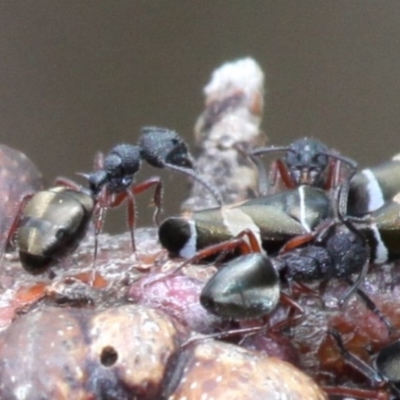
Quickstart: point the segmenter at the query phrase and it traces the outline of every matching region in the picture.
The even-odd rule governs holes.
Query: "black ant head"
[[[155,127],[144,127],[142,130],[142,134],[139,140],[139,146],[141,149],[141,156],[151,165],[157,168],[163,168],[169,165],[186,168],[193,169],[193,163],[192,156],[190,155],[188,147],[181,137],[174,131],[165,128]]]
[[[141,149],[141,157],[151,165],[157,168],[167,168],[184,173],[201,183],[212,195],[216,200],[219,205],[222,205],[222,199],[219,193],[214,187],[198,176],[194,168],[194,164],[193,159],[186,144],[180,136],[175,132],[166,128],[152,127],[143,127],[142,134],[139,140],[139,146]]]
[[[314,186],[320,186],[323,182],[324,178],[324,174],[330,162],[329,155],[329,148],[321,142],[315,139],[303,138],[292,143],[285,155],[285,162],[292,178],[296,185],[297,186],[303,184]]]

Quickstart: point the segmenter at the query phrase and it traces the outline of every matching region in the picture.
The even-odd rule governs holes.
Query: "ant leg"
[[[342,165],[341,160],[337,158],[333,158],[333,160],[331,155],[331,160],[329,164],[328,175],[324,189],[331,192],[332,196],[335,201],[334,206],[334,213],[337,215],[345,215],[347,210],[347,202],[349,187],[349,182],[354,173],[341,184],[340,185],[340,181],[343,180],[341,175]]]
[[[264,196],[268,195],[269,190],[269,184],[266,170],[264,165],[259,158],[252,154],[251,152],[249,153],[246,151],[243,145],[236,143],[234,147],[242,157],[250,159],[255,166],[257,170],[258,176],[258,192],[260,196]]]
[[[351,398],[363,400],[388,400],[391,398],[387,391],[379,390],[374,390],[362,389],[343,387],[337,387],[323,386],[322,389],[330,396],[336,396],[342,398]]]
[[[221,252],[226,252],[238,249],[242,255],[253,253],[257,253],[262,251],[257,239],[253,232],[249,229],[246,229],[233,238],[224,242],[209,246],[197,252],[194,256],[187,260],[173,272],[177,272],[185,266],[191,264],[196,263],[203,259],[211,256]]]
[[[192,336],[181,345],[181,347],[186,347],[191,344],[199,341],[211,339],[222,339],[227,337],[231,337],[237,335],[252,335],[264,330],[268,329],[268,324],[264,324],[262,325],[236,329],[232,329],[222,332],[213,333],[205,335],[199,336]]]
[[[312,232],[296,236],[293,238],[288,240],[282,247],[279,252],[279,254],[285,253],[302,246],[311,242],[315,240],[322,241],[323,238],[327,233],[335,224],[335,220],[331,220],[322,223]]]
[[[135,254],[136,250],[136,249],[134,233],[136,214],[135,196],[129,191],[127,192],[128,196],[128,224],[130,232],[132,248],[132,250]]]
[[[155,186],[155,189],[153,197],[153,201],[155,206],[155,210],[153,216],[153,221],[157,226],[161,225],[159,219],[162,212],[162,207],[163,187],[162,182],[159,177],[152,177],[139,184],[134,185],[130,190],[133,196],[139,194],[153,186]]]
[[[388,330],[389,334],[389,335],[394,331],[394,327],[393,326],[383,313],[376,305],[372,300],[362,289],[358,288],[357,287],[356,293],[357,291],[357,294],[364,303],[366,307],[376,315],[377,315],[380,320],[384,323]],[[351,279],[347,278],[349,279],[345,279],[346,283],[347,283],[351,286],[355,284],[354,283]]]
[[[103,188],[97,199],[97,202],[95,206],[93,214],[94,228],[94,258],[93,265],[95,265],[98,249],[98,237],[102,231],[104,226],[106,212],[109,204],[110,198],[105,188]]]
[[[245,255],[246,254],[262,252],[261,247],[254,233],[250,229],[246,229],[233,238],[224,242],[209,246],[199,251],[193,256],[171,271],[169,271],[162,276],[150,281],[145,284],[147,285],[152,284],[157,282],[180,271],[185,267],[190,264],[196,263],[203,259],[217,254],[223,252],[227,252],[235,250],[239,250],[241,254]]]
[[[331,179],[333,179],[329,182],[330,188],[338,188],[337,201],[338,212],[339,219],[343,218],[347,213],[347,207],[348,195],[350,187],[350,182],[356,173],[358,168],[358,164],[354,161],[346,157],[344,157],[338,154],[332,154],[329,156],[335,159],[334,170]],[[341,173],[343,164],[345,164],[351,169],[341,185],[340,182],[342,180]]]
[[[274,162],[276,163],[276,167],[280,177],[284,183],[287,189],[294,189],[295,187],[295,183],[294,183],[292,178],[289,173],[288,169],[284,162],[280,159],[278,159]]]
[[[133,252],[136,251],[134,232],[136,220],[136,214],[135,195],[140,193],[155,185],[156,187],[154,196],[154,200],[156,207],[154,218],[158,221],[161,210],[162,184],[159,178],[151,178],[137,185],[133,185],[125,191],[120,193],[111,195],[107,192],[105,187],[98,198],[98,205],[95,210],[95,239],[101,231],[104,225],[105,213],[108,208],[115,208],[121,205],[124,201],[128,201],[128,225],[130,232]]]
[[[278,333],[280,334],[282,329],[288,326],[292,326],[300,322],[300,321],[304,316],[304,309],[296,302],[287,295],[281,292],[280,301],[282,304],[291,308],[298,312],[298,315],[289,318],[283,321],[281,321],[270,327],[268,320],[260,325],[236,329],[231,329],[227,331],[223,332],[219,332],[199,337],[194,337],[187,340],[184,344],[184,347],[191,343],[195,341],[203,340],[208,339],[220,339],[237,335],[241,335],[250,336],[258,333],[264,331],[268,331],[273,336]]]
[[[34,193],[30,193],[23,196],[19,204],[14,217],[13,218],[10,226],[6,235],[4,243],[5,247],[8,245],[15,247],[14,237],[17,230],[25,207],[28,202],[34,195]]]
[[[258,187],[259,195],[261,196],[265,196],[269,194],[269,183],[267,175],[266,170],[263,163],[257,158],[253,156],[250,153],[249,157],[254,164],[255,164],[258,174]]]
[[[339,185],[342,179],[341,174],[342,167],[345,163],[350,169],[350,173],[345,177],[345,182],[349,182],[356,173],[358,168],[358,163],[351,159],[347,157],[343,156],[335,151],[331,151],[329,152],[323,152],[320,154],[324,154],[332,160],[329,165],[328,178],[326,182],[325,189],[328,190],[333,188]]]
[[[272,187],[272,193],[277,193],[277,185],[278,179],[283,181],[287,189],[291,189],[296,188],[286,166],[281,159],[277,159],[271,163],[270,169],[269,182],[267,194],[270,192]],[[266,173],[264,167],[260,168],[259,166],[260,164],[254,160],[255,157],[260,156],[266,153],[276,152],[283,151],[291,151],[290,147],[286,146],[271,146],[269,147],[263,147],[256,149],[249,154],[250,157],[256,165],[260,173],[261,168],[265,171],[262,176]],[[264,180],[267,181],[267,179]]]
[[[279,333],[286,328],[292,327],[300,323],[304,319],[305,313],[304,309],[293,299],[288,295],[281,291],[280,296],[280,302],[284,305],[290,308],[290,310],[295,312],[297,311],[296,315],[290,315],[285,319],[274,324],[270,329],[272,332]]]
[[[328,233],[330,229],[332,229],[337,222],[333,219],[331,220],[322,222],[313,232],[307,233],[300,235],[296,236],[293,238],[288,240],[282,247],[279,252],[280,254],[285,253],[309,243],[315,240],[316,241],[322,242],[324,238]]]
[[[272,194],[276,193],[278,178],[279,174],[277,162],[276,160],[271,163],[269,171],[269,191]]]
[[[318,298],[319,300],[321,297],[321,291],[314,290],[309,287],[303,283],[301,282],[290,280],[288,283],[290,291],[291,294],[298,295],[305,295]]]
[[[15,248],[16,246],[15,240],[16,232],[21,221],[20,222],[25,207],[27,203],[34,195],[34,192],[23,195],[16,209],[15,214],[12,212],[13,215],[3,217],[6,219],[5,232],[4,236],[1,234],[0,245],[0,267],[3,263],[3,258],[8,246]]]
[[[302,246],[309,243],[314,240],[316,236],[315,233],[307,233],[309,234],[299,235],[287,241],[282,247],[279,252],[279,254],[281,254],[285,253]]]
[[[340,179],[341,164],[339,160],[335,158],[330,161],[328,169],[326,182],[324,186],[324,190],[330,190],[335,187],[339,185]]]
[[[354,292],[358,290],[358,286],[361,284],[368,272],[369,268],[369,257],[367,257],[367,259],[363,266],[361,271],[359,275],[354,283],[346,293],[338,301],[339,306],[342,307],[348,300]]]
[[[351,221],[344,217],[339,213],[339,218],[342,223],[356,236],[363,242],[365,248],[366,254],[366,260],[363,265],[361,271],[359,275],[354,283],[345,295],[339,301],[339,306],[343,306],[350,297],[363,281],[368,272],[369,268],[370,260],[370,248],[367,242],[365,235],[357,229]]]
[[[70,189],[75,190],[80,190],[82,186],[77,184],[77,183],[67,178],[63,177],[57,177],[54,182],[54,185],[57,186],[63,186]]]
[[[342,339],[338,331],[334,329],[329,329],[328,334],[333,338],[336,343],[345,362],[363,375],[371,381],[378,385],[382,385],[385,381],[383,377],[373,368],[355,355],[348,351],[345,347]]]
[[[291,177],[285,164],[281,159],[277,159],[271,163],[269,178],[269,188],[271,188],[271,194],[278,192],[278,183],[283,182],[286,189],[294,189],[295,185]]]

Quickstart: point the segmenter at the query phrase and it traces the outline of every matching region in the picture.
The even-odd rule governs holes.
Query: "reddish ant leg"
[[[279,252],[280,254],[285,253],[309,243],[314,240],[316,236],[315,233],[307,233],[309,234],[300,235],[293,238],[287,241],[282,247]]]
[[[327,172],[327,178],[323,189],[328,191],[329,190],[336,187],[340,182],[341,176],[340,177],[341,167],[341,161],[335,158],[329,162],[329,164]]]
[[[337,387],[323,386],[322,389],[330,396],[337,396],[343,398],[351,398],[363,400],[388,400],[391,398],[389,392],[382,390],[376,390],[360,389],[344,387],[339,386]]]
[[[153,177],[139,184],[133,185],[125,191],[115,194],[108,193],[106,188],[104,188],[98,197],[98,205],[95,211],[95,238],[99,235],[104,225],[105,215],[107,208],[115,208],[121,205],[125,201],[127,201],[128,209],[128,225],[130,232],[133,252],[136,252],[136,248],[134,235],[134,231],[136,223],[136,212],[135,195],[139,194],[153,186],[156,186],[153,199],[156,209],[153,218],[158,225],[159,221],[159,216],[161,212],[162,188],[161,178]]]
[[[187,260],[181,265],[173,271],[174,273],[180,270],[187,265],[198,262],[203,259],[214,255],[218,253],[239,250],[241,254],[245,255],[246,254],[261,252],[261,248],[254,233],[250,229],[246,229],[233,238],[224,242],[209,246],[197,252],[194,256]]]
[[[295,185],[291,177],[285,164],[281,159],[278,159],[271,164],[270,173],[270,184],[274,189],[278,184],[281,180],[287,189],[294,189]],[[277,191],[275,190],[272,192],[274,193]]]
[[[155,206],[155,210],[153,216],[153,221],[157,226],[161,225],[159,220],[162,209],[161,202],[162,204],[163,187],[162,183],[159,177],[152,177],[139,184],[133,186],[132,193],[135,195],[139,194],[155,185],[155,189],[153,197],[153,201]]]
[[[8,245],[15,249],[17,246],[15,242],[16,236],[16,231],[17,231],[26,205],[34,195],[36,193],[32,192],[23,195],[19,203],[14,215],[7,218],[7,223],[8,227],[6,227],[4,236],[2,235],[0,242],[0,266],[2,265],[4,254],[6,252]]]
[[[268,330],[268,335],[272,338],[279,338],[283,329],[289,326],[293,326],[298,323],[304,316],[304,309],[296,302],[284,293],[281,293],[281,297],[280,300],[282,304],[291,308],[298,312],[297,316],[290,317],[271,326],[269,326],[268,317],[262,317],[263,321],[261,325],[257,324],[256,326],[250,326],[237,329],[231,329],[224,332],[219,332],[199,337],[190,338],[184,345],[185,346],[195,341],[203,340],[213,338],[220,339],[237,335],[244,336],[239,343],[239,344],[249,336],[255,335]]]
[[[13,247],[15,247],[14,237],[19,225],[25,206],[34,195],[34,193],[30,193],[23,196],[19,204],[14,218],[13,219],[9,229],[7,235],[6,234],[5,246],[10,245]]]
[[[57,186],[61,186],[74,190],[79,191],[82,187],[82,186],[71,180],[67,178],[63,177],[57,177],[54,182],[54,185]]]
[[[301,282],[294,281],[290,281],[289,283],[290,293],[296,296],[303,295],[305,295],[315,297],[319,299],[321,296],[321,290],[314,290],[309,287]]]
[[[283,329],[295,326],[304,318],[305,312],[303,308],[293,299],[288,295],[282,292],[280,294],[280,303],[288,307],[291,311],[295,312],[297,311],[296,315],[292,315],[294,314],[290,312],[287,318],[277,323],[270,327],[270,331],[276,333],[280,333]]]
[[[336,220],[330,220],[321,223],[313,232],[307,233],[300,235],[296,236],[285,243],[280,250],[279,254],[285,253],[292,250],[302,246],[311,242],[314,240],[322,241],[324,236],[328,233],[329,229],[330,229],[336,224]]]
[[[219,253],[237,250],[242,254],[258,253],[262,251],[261,247],[254,233],[250,229],[246,229],[233,238],[224,242],[209,246],[199,251],[192,257],[188,259],[176,268],[166,273],[162,276],[148,282],[146,282],[146,285],[152,284],[157,282],[180,271],[189,264],[197,263],[201,260],[208,257],[213,256]]]

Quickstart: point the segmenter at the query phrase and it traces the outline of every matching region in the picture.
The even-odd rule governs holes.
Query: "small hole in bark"
[[[103,348],[100,358],[101,364],[107,367],[109,367],[115,364],[118,358],[118,354],[114,348],[110,346],[107,346]]]

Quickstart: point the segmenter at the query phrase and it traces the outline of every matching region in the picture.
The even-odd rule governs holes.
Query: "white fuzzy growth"
[[[179,255],[183,258],[189,259],[195,255],[197,251],[197,234],[196,230],[195,223],[193,220],[188,220],[188,222],[190,229],[190,237],[181,250],[180,249]]]
[[[388,250],[383,241],[380,234],[376,224],[371,224],[371,229],[374,235],[377,242],[376,255],[374,262],[375,263],[379,264],[384,263],[388,260],[389,256]]]
[[[225,63],[221,67],[214,71],[210,82],[204,89],[205,97],[219,97],[219,93],[225,93],[231,89],[236,90],[239,88],[245,93],[246,97],[253,95],[254,91],[259,91],[261,86],[263,88],[264,75],[260,67],[254,59],[250,58],[241,59]]]
[[[373,211],[378,209],[383,206],[385,202],[383,197],[382,192],[380,185],[372,171],[369,169],[365,169],[361,172],[364,174],[368,181],[367,186],[367,191],[369,198],[368,211]]]

